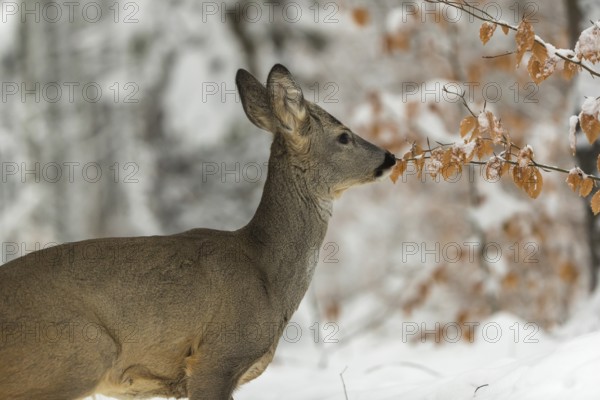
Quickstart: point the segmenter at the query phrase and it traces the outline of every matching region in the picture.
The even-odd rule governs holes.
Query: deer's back
[[[223,277],[229,273],[233,274],[240,267],[221,255],[236,247],[235,233],[200,229],[176,235],[122,238],[103,238],[64,244],[32,253],[0,266],[0,285],[2,296],[3,311],[21,315],[43,304],[46,309],[69,305],[90,307],[93,302],[97,312],[119,311],[128,313],[151,299],[144,310],[148,312],[151,304],[181,301],[185,292],[190,301],[198,301],[203,297],[201,292],[207,292],[223,282]]]

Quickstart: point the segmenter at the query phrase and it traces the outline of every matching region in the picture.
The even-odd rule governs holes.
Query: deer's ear
[[[267,82],[267,89],[270,107],[274,115],[280,123],[284,131],[289,132],[298,132],[302,134],[303,130],[302,125],[308,118],[307,106],[300,87],[294,80],[287,68],[280,64],[276,64],[270,71]]]
[[[248,118],[253,124],[262,129],[273,132],[274,117],[270,107],[267,90],[254,76],[244,69],[238,69],[236,76],[236,84],[241,97],[243,108]]]

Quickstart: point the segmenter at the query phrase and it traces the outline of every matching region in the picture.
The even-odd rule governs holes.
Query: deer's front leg
[[[233,400],[232,394],[237,384],[236,369],[235,361],[232,359],[211,357],[210,359],[203,359],[191,368],[191,374],[188,380],[188,390],[189,400]]]
[[[249,381],[262,373],[273,357],[277,342],[271,344],[265,350],[265,345],[259,344],[253,341],[241,341],[225,348],[220,346],[218,348],[200,349],[198,353],[190,358],[187,363],[189,377],[188,382],[188,394],[190,400],[233,400],[232,394],[236,387]]]

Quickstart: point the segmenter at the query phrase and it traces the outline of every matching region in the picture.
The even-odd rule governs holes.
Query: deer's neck
[[[318,259],[318,254],[326,233],[329,218],[332,211],[332,200],[320,199],[316,194],[306,172],[290,163],[285,154],[277,154],[274,148],[269,163],[268,174],[260,204],[253,218],[244,229],[258,251],[259,264],[273,288],[289,291],[296,287],[300,300],[309,284]]]

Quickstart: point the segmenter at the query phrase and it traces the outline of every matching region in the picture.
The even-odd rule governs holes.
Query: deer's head
[[[390,153],[363,139],[317,105],[304,99],[302,91],[289,72],[284,66],[277,64],[271,70],[268,77],[266,87],[247,71],[240,69],[236,77],[236,84],[241,95],[243,107],[247,117],[258,127],[274,134],[274,141],[271,152],[271,159],[283,157],[291,167],[300,171],[316,194],[324,198],[338,197],[346,188],[380,179],[387,175],[395,164],[395,157]]]

